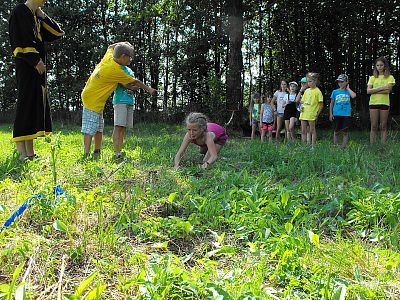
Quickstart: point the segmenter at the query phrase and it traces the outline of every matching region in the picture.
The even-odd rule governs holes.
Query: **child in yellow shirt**
[[[316,126],[316,121],[323,107],[323,96],[321,91],[317,86],[319,83],[319,74],[315,73],[307,73],[307,79],[308,87],[305,91],[301,99],[302,105],[300,116],[301,123],[302,141],[309,143],[310,141],[307,140],[307,125],[310,128],[311,142],[313,146],[316,144],[317,137]]]

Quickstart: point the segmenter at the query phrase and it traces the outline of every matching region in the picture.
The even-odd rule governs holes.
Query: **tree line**
[[[386,56],[391,64],[391,70],[399,84],[400,79],[400,3],[396,1],[368,0],[361,2],[353,0],[345,1],[288,0],[284,1],[249,0],[185,0],[49,0],[45,9],[53,18],[59,22],[66,33],[62,40],[48,46],[48,83],[52,108],[58,115],[67,118],[78,114],[82,106],[80,94],[89,75],[104,53],[108,45],[116,41],[129,41],[136,47],[136,54],[132,66],[137,78],[158,89],[160,95],[154,98],[144,94],[137,94],[136,108],[139,114],[156,116],[163,119],[180,120],[188,111],[202,111],[215,120],[224,123],[233,115],[233,125],[240,125],[245,115],[243,108],[247,106],[252,93],[275,92],[282,78],[299,81],[309,70],[321,74],[321,86],[327,106],[331,91],[336,87],[335,78],[341,73],[348,73],[351,88],[358,94],[353,107],[356,117],[365,121],[368,117],[368,99],[366,87],[375,59],[380,56]],[[20,1],[8,1],[0,2],[0,38],[2,62],[0,66],[0,112],[7,113],[13,110],[16,99],[16,88],[12,55],[8,40],[8,17],[12,8]],[[400,112],[398,83],[391,97],[391,110],[395,115]],[[110,102],[106,108],[105,115],[111,116],[112,109]]]

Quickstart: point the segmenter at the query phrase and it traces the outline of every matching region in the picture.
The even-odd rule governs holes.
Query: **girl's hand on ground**
[[[204,162],[201,166],[202,169],[208,169],[206,168],[210,165],[206,162]]]

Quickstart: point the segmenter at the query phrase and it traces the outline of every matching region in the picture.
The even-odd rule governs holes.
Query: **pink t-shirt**
[[[214,140],[216,141],[220,139],[221,137],[226,135],[225,130],[223,127],[215,123],[207,123],[207,128],[208,132],[213,132],[215,135],[216,136]]]
[[[223,127],[218,124],[214,123],[207,123],[207,131],[209,132],[213,132],[215,135],[214,142],[216,142],[221,139],[227,140],[228,136],[226,135],[225,130]],[[197,145],[201,146],[203,145],[200,145],[194,140],[191,142]]]

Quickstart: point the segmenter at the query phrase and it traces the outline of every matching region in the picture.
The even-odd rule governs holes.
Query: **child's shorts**
[[[253,125],[257,126],[259,122],[257,119],[252,119],[251,125]]]
[[[338,131],[346,132],[349,130],[351,123],[351,117],[347,116],[334,116],[333,123],[335,132],[340,132]]]
[[[115,104],[113,105],[114,111],[114,126],[119,126],[123,127],[132,128],[133,126],[133,105],[123,104]]]
[[[287,104],[284,111],[284,120],[290,120],[292,118],[296,118],[297,113],[296,104],[294,102],[290,102],[292,103]]]
[[[93,136],[98,132],[103,132],[104,126],[104,122],[103,113],[98,113],[84,107],[83,109],[82,116],[82,128],[81,132],[88,135]]]
[[[261,130],[266,131],[272,131],[273,129],[273,123],[267,123],[263,122],[262,125]]]
[[[220,145],[221,147],[225,145],[228,139],[228,135],[226,134],[224,134],[224,135],[220,137],[215,141],[214,141],[216,145]],[[208,150],[208,149],[207,145],[204,145],[200,146],[200,153],[202,154],[206,154]]]
[[[377,104],[379,105],[369,105],[369,109],[376,110],[383,110],[385,111],[390,109],[390,106],[386,105],[381,105]]]
[[[277,117],[282,118],[284,117],[284,112],[280,113],[282,112],[278,112],[277,115]]]
[[[228,139],[228,134],[227,136],[226,134],[218,138],[215,142],[215,144],[217,144],[221,146],[224,146],[226,142]]]

